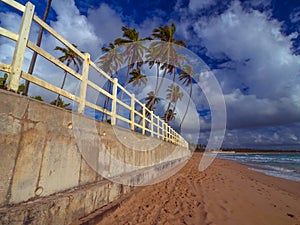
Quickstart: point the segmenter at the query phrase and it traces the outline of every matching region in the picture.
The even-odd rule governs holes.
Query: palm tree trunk
[[[173,73],[173,78],[172,85],[174,85],[175,81],[175,74],[176,76],[175,69]],[[166,111],[167,113],[168,111],[169,110],[171,105],[171,101],[170,100]],[[171,100],[172,98],[174,96],[171,96]],[[170,94],[173,95],[173,93]],[[176,104],[176,103],[175,102],[175,104]]]
[[[179,130],[180,131],[181,131],[181,127],[183,123],[183,121],[184,121],[187,114],[190,102],[190,101],[192,94],[192,84],[189,85],[191,85],[190,90],[189,97],[186,110],[184,115],[180,123]]]
[[[34,51],[29,68],[28,73],[28,74],[32,74],[34,69],[35,64],[37,56],[37,53]],[[48,1],[45,12],[43,16],[43,21],[46,22],[47,17],[49,13],[52,1],[53,0],[48,0]],[[36,45],[39,47],[40,47],[42,39],[43,31],[43,27],[41,26],[39,31]],[[25,85],[24,95],[28,95],[29,86],[30,82],[26,80]]]
[[[155,93],[154,92],[154,97],[149,104],[150,107],[153,107],[155,100],[155,98],[158,94],[162,86],[165,76],[166,76],[167,68],[166,68],[163,75],[161,79],[158,87]]]
[[[160,83],[155,93],[154,94],[154,98],[150,101],[149,106],[149,108],[153,108],[153,107],[155,100],[156,97],[158,93],[162,86],[164,78],[165,78],[167,70],[167,68],[166,68],[162,77],[160,81]],[[139,119],[138,124],[140,124],[142,120],[142,118],[140,118],[140,121]]]
[[[177,101],[176,101],[173,108],[173,109],[174,114],[176,109],[177,103]]]
[[[61,87],[62,90],[63,88],[66,80],[67,72],[68,71],[65,71],[64,77]],[[59,93],[56,101],[56,106],[58,106],[59,98],[60,98],[60,94]]]
[[[106,109],[107,109],[109,102],[109,98],[110,97],[106,96],[103,108]],[[108,84],[108,92],[111,93],[111,88],[112,86],[110,81]],[[107,121],[107,114],[103,113],[102,116],[101,122],[102,121],[103,123],[104,119],[105,116]]]
[[[159,78],[159,63],[157,63],[157,75],[156,79],[155,90],[154,88],[156,94],[158,86]]]
[[[166,112],[166,114],[169,110],[171,105],[171,101],[169,101],[168,106]],[[167,120],[167,118],[165,119]],[[166,122],[167,122],[168,121],[166,121]]]
[[[176,72],[174,67],[173,75],[173,79],[172,80],[174,85],[175,82]]]
[[[130,67],[128,64],[128,68],[126,76],[124,86],[123,84],[124,89],[125,89],[127,85],[129,80],[129,75]],[[123,99],[124,91],[123,93],[123,91],[121,92],[120,101],[124,100]],[[117,111],[117,116],[119,114],[120,110],[120,105],[119,103]],[[118,121],[116,118],[116,123],[117,125],[117,121]]]

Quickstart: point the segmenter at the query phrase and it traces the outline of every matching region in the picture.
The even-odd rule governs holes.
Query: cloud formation
[[[70,42],[76,44],[79,48],[81,50],[85,52],[89,52],[92,56],[97,53],[95,51],[99,49],[103,41],[99,37],[99,36],[96,32],[94,27],[88,20],[84,15],[81,15],[73,0],[56,0],[52,2],[52,7],[57,15],[56,21],[50,21],[50,25],[60,34]]]
[[[269,11],[255,10],[248,5],[267,7],[271,1],[251,1],[242,3],[236,0],[230,2],[224,11],[215,16],[199,15],[198,11],[213,5],[218,1],[196,1],[190,0],[187,8],[176,8],[181,12],[181,16],[179,25],[182,37],[186,38],[193,37],[193,49],[201,49],[200,53],[214,60],[212,65],[215,69],[213,71],[222,87],[227,107],[228,127],[231,131],[242,128],[251,128],[246,132],[242,132],[247,136],[253,134],[253,141],[263,137],[267,132],[268,127],[276,126],[281,124],[283,126],[300,121],[300,57],[293,54],[293,41],[298,35],[297,31],[288,35],[282,33],[282,23],[275,19]],[[296,21],[298,17],[297,10],[291,16],[291,21]],[[299,137],[295,133],[290,135],[299,145]],[[261,128],[255,130],[250,127],[266,127],[266,132]],[[245,137],[241,143],[249,142]],[[227,145],[230,141],[233,143],[232,139],[227,138]],[[214,64],[220,60],[224,63]],[[239,136],[236,132],[232,137]]]
[[[300,146],[300,99],[300,58],[294,54],[295,50],[293,44],[300,31],[299,22],[299,8],[295,8],[288,17],[290,21],[298,30],[288,35],[282,32],[284,24],[273,16],[270,8],[271,0],[248,0],[244,1],[232,0],[192,0],[186,1],[178,0],[174,9],[175,19],[180,38],[185,39],[191,50],[204,57],[205,61],[210,65],[222,88],[227,107],[228,123],[228,128],[225,145],[234,146],[234,143],[242,145],[258,145],[264,143],[274,143],[279,146],[291,144]],[[129,16],[122,15],[122,9],[117,10],[111,5],[102,3],[85,11],[83,15],[72,0],[53,0],[52,7],[57,17],[50,21],[50,25],[59,33],[72,43],[76,44],[80,50],[91,53],[93,61],[101,54],[101,47],[122,35],[121,26],[126,25],[136,27],[142,37],[149,35],[154,27],[164,25],[167,21],[162,20],[162,15],[166,16],[165,11],[150,15],[143,21],[132,21]],[[35,70],[36,75],[52,81],[61,82],[63,71],[58,71],[45,63],[41,58]],[[13,12],[1,12],[0,16],[1,26],[16,32],[18,31],[21,17]],[[14,42],[0,38],[0,52],[7,52],[0,55],[0,62],[10,63],[14,47]],[[194,100],[199,113],[209,109],[205,96],[194,88]],[[43,38],[42,47],[55,56],[59,56],[60,52],[52,51],[59,43],[47,34]],[[210,114],[200,117],[201,126],[209,131]],[[35,42],[39,28],[33,24],[30,39]],[[31,52],[27,52],[25,57],[24,68],[28,68],[31,57]],[[205,133],[201,135],[202,141],[206,140],[208,135]],[[71,84],[65,88],[74,89],[76,85]],[[191,126],[195,131],[199,128]]]
[[[200,10],[206,8],[207,8],[216,4],[217,1],[215,0],[190,0],[189,3],[188,8],[193,12],[197,12],[195,11]]]

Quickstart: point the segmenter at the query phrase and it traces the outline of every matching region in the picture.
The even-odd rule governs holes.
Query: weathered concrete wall
[[[118,174],[121,174],[128,184],[136,185],[148,182],[158,174],[171,169],[190,154],[184,149],[179,150],[169,143],[162,142],[155,149],[143,144],[143,151],[135,151],[118,140],[120,135],[124,138],[131,132],[120,129],[116,132],[109,124],[97,122],[93,119],[22,96],[0,90],[0,224],[68,224],[73,220],[86,215],[114,200],[123,194],[127,193],[131,188],[108,180],[101,176],[99,172],[107,171],[107,175],[118,181]],[[114,159],[120,160],[126,163],[121,168],[111,165]],[[179,151],[168,159],[168,163],[151,166],[167,158],[173,151]],[[132,134],[140,139],[145,138],[140,134]],[[78,123],[74,128],[74,123]]]

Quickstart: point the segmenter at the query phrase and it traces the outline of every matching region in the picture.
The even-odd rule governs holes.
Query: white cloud
[[[299,130],[300,132],[299,124],[296,126],[272,126],[267,128],[257,129],[243,129],[227,130],[226,132],[225,139],[223,147],[226,148],[246,148],[244,147],[252,148],[254,147],[262,149],[299,149],[296,147],[300,145],[300,135]]]
[[[189,4],[188,6],[191,11],[194,12],[198,10],[203,9],[216,4],[216,0],[190,0]]]
[[[282,113],[286,113],[294,119],[300,120],[300,118],[294,115],[300,112],[299,104],[294,100],[295,96],[300,96],[299,83],[300,60],[298,56],[293,55],[291,51],[292,41],[296,34],[286,36],[281,33],[281,23],[274,19],[272,19],[266,14],[253,10],[244,11],[239,1],[234,1],[229,8],[229,9],[219,16],[205,19],[201,18],[194,21],[194,31],[202,41],[201,44],[207,48],[207,56],[221,58],[225,55],[233,61],[222,65],[223,68],[214,71],[222,86],[225,96],[229,111],[228,114],[233,116],[231,121],[234,125],[239,118],[243,121],[242,115],[248,115],[251,111],[255,111],[255,115],[250,117],[253,121],[260,122],[271,120],[278,120],[280,116],[289,121],[288,117]],[[237,89],[242,89],[243,85],[247,87],[247,93],[237,92]],[[266,119],[259,120],[258,118],[269,115],[273,116]],[[241,115],[236,117],[237,113]]]
[[[21,17],[18,14],[10,12],[1,12],[0,15],[0,20],[1,26],[7,29],[8,29],[13,32],[18,33],[21,21]]]
[[[181,36],[192,43],[194,49],[206,49],[200,51],[213,59],[230,59],[213,71],[222,88],[226,104],[228,120],[228,130],[226,136],[225,145],[233,147],[239,146],[252,146],[256,143],[263,143],[271,145],[273,143],[289,145],[289,142],[295,146],[300,144],[296,140],[299,129],[300,113],[300,58],[292,53],[293,41],[298,35],[297,31],[288,36],[281,32],[283,24],[272,17],[272,13],[269,8],[270,0],[239,1],[233,0],[221,14],[198,15],[196,11],[214,5],[216,1],[196,1],[190,0],[188,6],[184,6],[183,1],[178,0],[175,9],[181,16],[177,26]],[[207,108],[204,98],[198,91],[197,106],[203,109]],[[298,21],[297,9],[290,17],[291,21]],[[207,135],[202,135],[202,144],[207,139]],[[290,128],[294,123],[296,128]],[[252,9],[258,7],[260,11]],[[278,124],[284,127],[279,129]],[[213,95],[213,91],[209,92]]]
[[[93,26],[96,34],[100,37],[102,41],[101,46],[98,46],[99,54],[103,44],[109,44],[109,43],[114,41],[116,38],[121,37],[122,33],[121,28],[124,24],[122,20],[121,15],[119,14],[108,5],[104,3],[103,3],[96,9],[91,9],[88,11],[88,15],[87,19]]]
[[[216,0],[190,1],[188,6],[182,6],[183,1],[178,0],[175,10],[180,11],[181,18],[177,26],[179,32],[197,47],[205,47],[207,56],[218,58],[227,56],[233,61],[225,63],[218,69],[214,71],[222,86],[227,106],[230,128],[235,128],[254,126],[268,126],[278,124],[292,123],[300,120],[300,82],[299,78],[300,64],[299,58],[291,53],[292,39],[296,37],[297,33],[286,36],[281,33],[281,23],[270,17],[270,12],[262,12],[249,9],[245,12],[239,1],[234,0],[226,11],[213,17],[194,17],[194,12],[216,4]],[[88,16],[81,15],[73,0],[54,0],[52,6],[57,15],[57,20],[50,22],[51,26],[59,33],[72,43],[77,44],[80,50],[90,52],[93,58],[97,57],[103,44],[107,44],[122,35],[121,26],[125,24],[122,15],[118,13],[108,5],[103,3],[96,9],[88,10]],[[16,14],[10,13],[0,13],[1,26],[16,32],[18,31],[21,18]],[[163,23],[159,17],[145,19],[139,26],[132,21],[133,26],[137,28],[142,37],[151,33],[152,29]],[[228,138],[237,135],[241,143],[247,142],[247,135],[253,134],[249,140],[274,140],[274,132],[267,137],[260,131],[243,132],[239,135],[231,130]],[[39,76],[43,76],[54,81],[61,78],[63,71],[56,71],[39,60],[39,65],[35,71]],[[4,41],[0,37],[0,52],[7,52],[7,56],[1,55],[1,62],[10,63],[15,43],[9,41]],[[58,43],[47,34],[43,38],[42,47],[57,57],[60,53],[52,51]],[[300,139],[295,130],[290,130],[286,128],[287,136],[283,135],[283,131],[277,133],[279,137],[295,141]],[[194,93],[196,97],[195,102],[197,109],[199,104],[206,109],[205,97],[194,88]],[[267,6],[271,1],[258,0],[248,1],[251,6]],[[296,9],[290,16],[291,22],[298,22],[299,13]],[[31,34],[31,39],[35,41],[38,30],[35,24]],[[27,67],[32,55],[27,53],[25,57],[25,67]],[[207,121],[200,117],[200,126],[208,126]],[[241,90],[243,86],[248,88],[246,92]],[[73,83],[68,85],[74,88]],[[186,118],[192,118],[191,114]],[[188,120],[189,124],[194,120]],[[182,105],[178,103],[178,108]]]
[[[95,45],[99,44],[99,39],[94,35],[92,26],[88,22],[85,17],[80,15],[77,9],[72,1],[53,1],[52,6],[55,9],[58,16],[55,22],[51,21],[53,28],[66,39],[72,43],[77,44],[80,50],[95,49]],[[34,74],[46,81],[56,85],[56,86],[60,86],[63,78],[64,71],[59,69],[55,66],[39,56],[38,57],[35,65]],[[21,22],[21,16],[11,12],[4,13],[0,13],[1,26],[7,29],[17,33]],[[0,38],[0,46],[1,52],[6,52],[6,54],[1,54],[0,62],[11,63],[12,58],[15,46],[15,42],[9,40],[5,38]],[[44,33],[42,43],[42,48],[51,54],[57,57],[62,53],[54,50],[57,45],[62,45],[48,33]],[[54,99],[56,95],[40,89],[33,85],[31,85],[29,96],[42,95],[46,101],[50,101]],[[39,28],[36,23],[32,23],[29,40],[35,43],[36,41]],[[32,56],[32,51],[27,50],[24,57],[23,70],[27,72]],[[74,93],[77,84],[73,82],[67,82],[64,88]]]
[[[281,97],[277,100],[273,100],[265,98],[259,98],[254,95],[243,95],[238,88],[233,93],[225,95],[225,100],[227,108],[228,116],[228,128],[239,128],[276,125],[277,124],[285,124],[300,121],[300,107],[298,107],[294,104],[292,99],[285,97]]]
[[[0,15],[0,21],[1,27],[2,27],[15,33],[18,33],[21,22],[21,18],[18,14],[10,12],[1,12]],[[0,39],[0,53],[1,51],[0,57],[0,61],[4,63],[11,63],[15,46],[15,42],[1,36]]]
[[[153,17],[151,18],[147,18],[138,26],[137,27],[138,32],[139,31],[141,39],[142,38],[147,37],[151,35],[154,28],[161,26],[163,24],[163,20],[161,18],[157,17]]]
[[[57,16],[55,20],[50,22],[50,26],[58,33],[70,42],[76,44],[81,51],[90,52],[92,60],[96,59],[101,53],[101,47],[117,38],[122,36],[121,26],[125,25],[122,19],[122,16],[105,3],[101,4],[97,9],[89,9],[87,17],[81,14],[80,13],[73,0],[54,0],[51,6],[54,10]],[[44,79],[49,82],[54,83],[58,86],[61,82],[63,71],[58,70],[50,63],[38,56],[34,72],[35,75]],[[21,16],[12,12],[7,12],[3,13],[0,13],[1,26],[16,33],[18,32],[21,20]],[[0,56],[1,62],[7,63],[11,63],[15,44],[13,41],[0,37],[0,50],[7,53]],[[56,57],[60,57],[62,53],[58,51],[54,51],[55,46],[63,45],[48,33],[43,34],[42,48]],[[145,33],[151,30],[152,32],[152,26],[160,22],[159,18],[153,18],[153,20],[147,18],[138,28],[141,33]],[[32,23],[30,34],[30,40],[35,43],[39,29],[36,23]],[[27,51],[25,56],[23,69],[27,72],[32,55],[32,51]],[[74,92],[74,83],[70,83],[66,82],[66,89],[73,90]],[[31,94],[36,95],[40,91],[35,88]]]
[[[290,15],[290,21],[293,23],[298,23],[300,20],[300,7],[298,7],[294,9]]]
[[[272,0],[246,0],[245,2],[253,6],[261,6],[265,7],[269,5],[270,5],[271,1]]]
[[[95,30],[93,26],[84,15],[81,15],[73,0],[54,0],[52,3],[52,7],[55,11],[57,15],[57,21],[51,21],[50,24],[54,29],[66,39],[70,42],[78,46],[79,49],[85,52],[89,52],[92,56],[95,54],[97,49],[100,53],[100,47],[101,39],[99,38],[100,34],[96,34]]]
[[[298,141],[298,137],[294,134],[290,134],[290,139],[295,140],[293,141]]]
[[[121,31],[122,26],[128,26],[136,28],[139,33],[140,39],[149,36],[152,32],[153,28],[157,27],[162,24],[162,19],[156,16],[149,18],[147,18],[139,24],[136,24],[135,21],[129,21],[130,24],[126,24],[124,21],[123,15],[117,12],[111,7],[107,3],[103,3],[96,9],[92,9],[88,10],[88,15],[87,20],[93,25],[95,32],[101,39],[101,44],[99,51],[103,45],[107,45],[112,42],[117,38],[122,37],[122,29]],[[99,56],[98,54],[96,58]]]

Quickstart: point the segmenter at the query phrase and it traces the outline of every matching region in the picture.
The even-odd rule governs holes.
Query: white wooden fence
[[[89,53],[82,53],[53,29],[33,13],[35,7],[32,3],[28,2],[25,6],[13,0],[0,0],[23,13],[21,25],[18,34],[1,27],[0,28],[0,35],[10,39],[16,42],[12,63],[8,64],[0,62],[0,70],[9,73],[8,90],[17,91],[20,83],[20,78],[24,79],[78,103],[78,112],[83,114],[86,106],[94,109],[110,116],[112,125],[116,125],[117,119],[125,122],[129,124],[132,131],[137,127],[142,129],[142,134],[149,133],[152,137],[156,137],[180,146],[188,147],[188,144],[182,136],[181,136],[163,120],[151,111],[132,94],[127,91],[123,86],[119,84],[117,78],[113,79],[91,61]],[[22,71],[24,56],[27,47],[76,78],[80,81],[80,92],[79,97],[73,94],[32,75]],[[82,75],[76,72],[40,47],[37,46],[28,39],[32,21],[34,21],[60,42],[73,51],[83,60],[83,64]],[[86,94],[88,85],[89,86],[112,100],[111,110],[107,110],[102,107],[92,103],[86,100]],[[112,95],[103,89],[96,84],[89,80],[88,76],[90,67],[96,70],[99,75],[104,77],[113,84]],[[117,98],[118,89],[130,96],[132,104],[128,105]],[[117,103],[130,111],[130,118],[125,118],[117,113]],[[135,122],[135,114],[143,119],[141,124]],[[141,112],[136,110],[136,103],[142,108]],[[146,115],[151,115],[148,119]],[[150,128],[145,125],[149,124]]]

